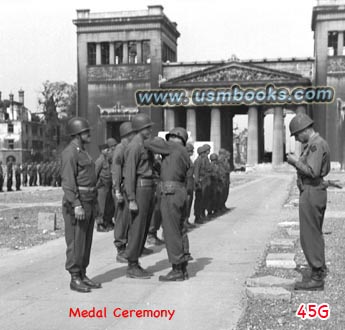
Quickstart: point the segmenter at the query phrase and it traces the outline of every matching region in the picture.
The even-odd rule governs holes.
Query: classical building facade
[[[279,165],[284,161],[285,145],[284,116],[289,113],[307,112],[315,118],[317,128],[331,143],[333,161],[340,161],[340,147],[342,139],[339,126],[339,112],[336,104],[317,106],[295,105],[291,104],[218,106],[185,106],[158,108],[136,107],[135,91],[141,89],[184,89],[190,92],[197,88],[207,89],[222,88],[237,84],[244,88],[260,88],[270,84],[292,88],[299,86],[306,87],[316,84],[334,86],[341,101],[345,99],[341,70],[345,62],[343,56],[345,21],[345,9],[332,1],[333,5],[325,5],[323,1],[313,9],[312,28],[315,33],[315,58],[266,59],[258,60],[240,60],[233,55],[228,61],[182,63],[177,61],[177,40],[180,35],[177,29],[177,24],[167,19],[162,6],[148,6],[147,10],[126,12],[92,13],[88,10],[77,10],[77,19],[73,21],[77,28],[79,115],[87,117],[95,128],[95,138],[90,150],[94,156],[97,152],[97,145],[103,142],[108,136],[118,137],[118,125],[125,120],[129,120],[136,112],[147,112],[156,124],[154,130],[168,130],[177,125],[186,127],[195,141],[213,141],[215,151],[224,148],[233,152],[233,117],[237,114],[248,114],[247,165],[254,165],[264,161],[264,119],[267,114],[273,114],[272,165]],[[300,148],[297,142],[296,149]]]
[[[18,93],[18,101],[15,101],[12,92],[9,96],[9,99],[1,100],[1,91],[0,94],[0,161],[5,164],[11,159],[16,162],[19,163],[35,160],[35,156],[40,154],[43,150],[44,134],[44,126],[41,122],[33,120],[31,113],[24,105],[24,91],[20,90]]]

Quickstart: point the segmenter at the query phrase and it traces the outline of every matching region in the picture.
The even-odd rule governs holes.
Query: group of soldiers
[[[225,204],[228,195],[230,180],[229,152],[223,149],[218,154],[212,154],[209,159],[210,146],[206,144],[198,148],[198,157],[193,164],[191,157],[193,153],[193,144],[187,143],[188,135],[184,128],[176,127],[167,134],[165,139],[151,136],[153,123],[146,114],[139,113],[129,122],[122,123],[120,127],[120,144],[113,138],[108,139],[105,144],[99,146],[100,154],[95,163],[84,148],[91,140],[89,123],[83,118],[77,117],[70,120],[68,126],[72,141],[62,153],[62,187],[64,191],[63,204],[63,212],[65,223],[67,250],[66,270],[71,274],[70,289],[80,292],[89,292],[94,288],[98,288],[102,285],[91,280],[85,275],[89,261],[93,229],[96,220],[97,231],[114,230],[114,244],[117,251],[116,261],[128,263],[127,278],[149,279],[153,274],[140,266],[139,261],[140,256],[154,252],[144,247],[146,242],[157,245],[165,243],[172,269],[167,275],[158,277],[160,281],[182,281],[188,279],[187,265],[192,258],[189,249],[188,230],[196,225],[189,222],[193,197],[194,201],[195,224],[199,224],[227,210]],[[162,225],[164,241],[157,236],[157,232]]]
[[[61,186],[61,161],[39,162],[41,163],[33,162],[25,163],[21,164],[19,163],[15,163],[11,160],[7,162],[6,169],[6,174],[2,166],[2,162],[0,162],[0,192],[3,192],[3,187],[6,176],[7,184],[7,191],[13,191],[12,187],[14,182],[13,181],[13,173],[15,178],[15,186],[17,191],[21,190],[21,186],[55,186],[53,187]]]

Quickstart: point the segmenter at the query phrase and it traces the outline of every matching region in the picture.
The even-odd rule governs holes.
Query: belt
[[[186,184],[185,182],[173,181],[164,181],[162,182],[161,182],[163,189],[164,187],[179,188],[186,188]]]
[[[321,184],[322,182],[323,184],[323,178],[312,179],[310,178],[303,178],[302,181],[303,184],[306,185],[317,186]]]
[[[95,187],[88,187],[78,186],[78,189],[79,191],[92,192],[96,191],[97,188]]]
[[[137,181],[137,187],[152,187],[156,184],[155,183],[153,179],[145,178],[138,178]]]

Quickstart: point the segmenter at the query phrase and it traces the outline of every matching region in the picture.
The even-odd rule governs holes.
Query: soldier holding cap
[[[114,239],[114,244],[117,250],[117,261],[127,263],[127,257],[125,252],[128,239],[129,217],[128,200],[125,200],[123,181],[124,160],[124,156],[126,148],[133,138],[135,134],[131,122],[123,122],[119,128],[121,141],[115,148],[112,158],[111,170],[112,176],[112,184],[115,206],[115,216]]]
[[[327,270],[325,262],[325,248],[322,230],[323,223],[327,202],[327,185],[323,179],[330,172],[330,150],[326,141],[317,133],[313,129],[313,121],[307,114],[297,114],[291,121],[289,126],[291,134],[298,141],[304,144],[303,152],[299,158],[291,154],[287,156],[288,163],[295,167],[297,171],[298,179],[297,184],[300,191],[299,204],[300,236],[301,245],[307,261],[312,271],[311,278],[306,281],[297,282],[295,286],[295,290],[322,290],[324,286],[324,278]]]
[[[153,210],[154,187],[153,174],[153,167],[154,155],[148,149],[144,147],[144,141],[150,138],[153,123],[147,115],[143,113],[139,113],[132,118],[132,128],[137,132],[127,147],[125,153],[125,163],[123,172],[126,197],[129,202],[128,206],[130,211],[130,225],[128,235],[128,242],[125,253],[128,259],[127,277],[133,278],[148,279],[152,274],[143,269],[139,264],[138,260],[143,251],[148,231]]]
[[[68,123],[68,131],[72,140],[62,153],[61,178],[62,176],[62,188],[64,192],[62,209],[65,225],[65,238],[67,246],[66,255],[66,269],[71,275],[70,289],[80,292],[90,292],[92,288],[100,288],[102,285],[91,280],[86,276],[86,269],[89,263],[93,234],[94,221],[96,216],[97,206],[97,197],[96,182],[95,165],[91,157],[85,149],[85,145],[90,143],[90,126],[86,119],[79,117],[73,117]]]

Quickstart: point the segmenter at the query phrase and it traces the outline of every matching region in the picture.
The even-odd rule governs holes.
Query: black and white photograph
[[[238,1],[220,0],[90,1],[2,0],[0,7],[0,328],[4,330],[284,330],[343,330],[345,326],[345,236],[345,0]]]

